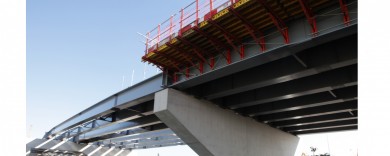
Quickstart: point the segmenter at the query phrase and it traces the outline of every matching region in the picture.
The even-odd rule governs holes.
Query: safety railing
[[[150,31],[146,35],[146,43],[145,41],[146,46],[145,55],[157,49],[162,45],[166,43],[172,39],[178,36],[182,36],[182,34],[193,27],[198,25],[201,22],[209,19],[215,14],[220,11],[226,8],[239,0],[195,0],[195,1],[183,8],[177,13],[173,15],[169,18]]]

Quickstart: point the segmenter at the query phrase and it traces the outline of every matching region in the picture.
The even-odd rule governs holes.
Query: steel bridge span
[[[144,60],[157,66],[164,72],[112,95],[54,127],[46,133],[42,139],[36,139],[26,145],[26,155],[50,154],[77,155],[127,155],[134,149],[143,149],[179,145],[189,145],[198,155],[260,155],[292,155],[298,141],[297,135],[348,130],[356,130],[358,117],[357,96],[357,1],[327,0],[315,2],[307,0],[283,1],[271,0],[265,1],[245,0],[227,2],[212,6],[209,11],[202,14],[197,8],[195,21],[182,22],[186,17],[183,8],[179,24],[175,24],[172,16],[167,28],[163,30],[163,24],[158,27],[159,31],[154,38],[149,32]],[[281,147],[283,152],[273,151],[273,146]],[[231,151],[225,147],[238,148],[243,150]],[[267,142],[256,142],[253,138]],[[201,6],[197,0],[195,6]],[[238,151],[245,153],[234,153]]]

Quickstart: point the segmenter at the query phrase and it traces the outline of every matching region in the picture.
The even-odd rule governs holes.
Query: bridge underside
[[[305,18],[294,19],[289,22],[289,43],[284,42],[284,36],[279,34],[267,36],[267,50],[261,52],[261,44],[247,44],[241,53],[232,52],[228,59],[221,53],[215,56],[215,63],[211,69],[205,61],[201,72],[196,66],[188,68],[181,74],[176,71],[176,77],[172,75],[172,71],[157,75],[117,93],[101,101],[67,120],[50,130],[42,140],[34,141],[27,145],[27,154],[40,153],[61,153],[68,152],[78,154],[82,153],[88,155],[121,155],[128,154],[131,150],[190,144],[175,128],[170,127],[171,123],[155,114],[155,93],[167,88],[171,88],[192,96],[199,100],[205,101],[209,105],[214,105],[230,113],[240,117],[240,120],[250,121],[250,125],[257,126],[266,124],[278,131],[283,131],[290,136],[296,135],[349,130],[356,130],[358,117],[357,94],[357,16],[351,14],[358,9],[349,5],[351,19],[346,26],[342,14],[335,14],[319,17],[317,22],[318,32],[314,36]],[[321,11],[336,10],[333,8],[326,8]],[[165,61],[173,66],[172,61]],[[165,50],[175,49],[173,46]],[[163,57],[155,55],[156,59]],[[278,42],[277,46],[271,43]],[[254,42],[249,39],[248,43]]]
[[[223,78],[215,80],[185,89],[184,91],[199,98],[211,101],[216,105],[224,109],[229,109],[242,116],[248,117],[284,131],[295,135],[313,133],[357,129],[357,34],[353,34],[324,44],[295,53],[283,58],[227,76]]]

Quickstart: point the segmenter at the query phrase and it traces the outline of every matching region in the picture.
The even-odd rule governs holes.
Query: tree
[[[315,147],[310,147],[311,151],[312,153],[313,151],[313,156],[315,156],[315,151],[318,149]]]

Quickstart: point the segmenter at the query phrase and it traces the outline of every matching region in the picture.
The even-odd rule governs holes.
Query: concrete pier
[[[169,127],[187,144],[200,156],[289,156],[294,155],[299,139],[298,137],[247,118],[236,114],[232,111],[221,109],[209,101],[197,99],[180,91],[172,89],[165,89],[155,94],[154,113]]]

